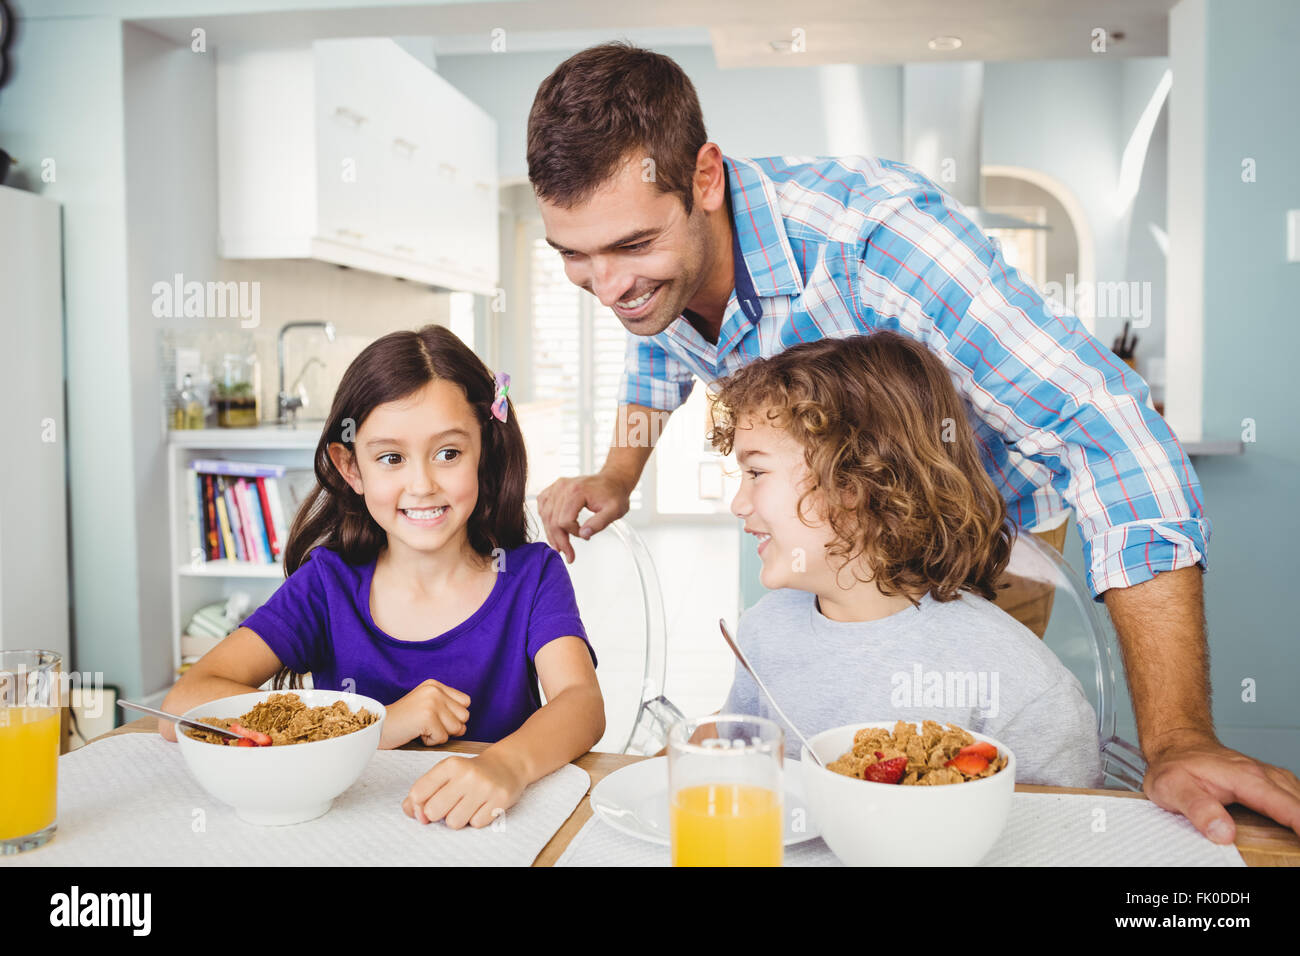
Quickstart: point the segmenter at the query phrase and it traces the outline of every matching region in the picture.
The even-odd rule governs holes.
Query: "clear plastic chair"
[[[1075,675],[1091,698],[1097,714],[1105,786],[1141,791],[1147,763],[1136,746],[1116,734],[1117,687],[1123,683],[1122,661],[1115,633],[1105,604],[1094,601],[1079,575],[1059,552],[1030,533],[1024,532],[1018,536],[1007,572],[1054,588],[1054,597],[1043,640],[1048,646]]]
[[[597,673],[606,705],[606,732],[593,749],[604,752],[654,755],[666,745],[668,728],[684,714],[662,695],[666,668],[666,628],[663,598],[653,560],[639,534],[621,519],[587,540],[572,538],[575,562],[567,567],[585,628],[598,660]],[[534,499],[528,501],[529,517],[538,540],[545,540]]]

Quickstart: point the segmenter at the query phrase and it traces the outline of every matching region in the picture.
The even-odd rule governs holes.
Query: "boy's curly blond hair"
[[[993,601],[996,582],[1008,564],[1015,530],[1007,521],[1005,503],[985,471],[963,405],[942,363],[924,344],[885,329],[870,334],[798,344],[770,358],[757,360],[710,387],[711,442],[724,456],[734,448],[736,428],[762,417],[801,444],[810,479],[798,501],[798,516],[806,525],[806,505],[815,503],[837,539],[827,552],[848,564],[862,557],[882,594],[916,597],[928,592],[938,601],[951,601],[964,589]]]

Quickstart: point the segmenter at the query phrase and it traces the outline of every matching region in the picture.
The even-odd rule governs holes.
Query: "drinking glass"
[[[782,783],[783,731],[773,720],[743,715],[712,715],[677,722],[670,728],[668,750],[671,848],[673,866],[781,866],[783,855],[783,792]]]
[[[43,845],[53,837],[56,829],[57,770],[60,745],[60,683],[62,660],[60,654],[45,650],[0,651],[0,855],[14,854]]]

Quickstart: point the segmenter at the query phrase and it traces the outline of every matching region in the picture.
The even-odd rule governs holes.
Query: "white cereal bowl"
[[[308,707],[328,706],[342,699],[353,712],[363,707],[379,719],[361,730],[330,739],[282,746],[242,747],[217,745],[191,738],[177,725],[177,740],[183,758],[196,780],[210,795],[233,808],[240,819],[255,825],[285,825],[306,822],[327,813],[334,799],[356,782],[378,747],[387,709],[370,697],[338,691],[312,689],[294,691]],[[277,691],[264,691],[222,698],[196,706],[180,715],[189,719],[239,717]]]
[[[828,847],[847,866],[970,866],[979,862],[993,847],[1005,827],[1014,791],[1015,755],[994,738],[971,732],[976,741],[988,741],[1008,756],[1008,765],[992,776],[975,781],[937,786],[908,786],[872,782],[844,776],[819,767],[808,752],[809,748],[828,764],[850,750],[857,730],[879,727],[892,730],[897,721],[866,721],[831,729],[813,736],[802,750],[800,765],[806,803]]]

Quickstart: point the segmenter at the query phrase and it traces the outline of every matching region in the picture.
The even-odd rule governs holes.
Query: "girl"
[[[417,331],[392,332],[369,345],[350,365],[339,386],[314,457],[317,484],[294,518],[285,552],[286,581],[263,606],[188,671],[169,692],[163,707],[177,714],[205,701],[255,690],[273,676],[278,688],[290,672],[311,672],[315,687],[346,690],[373,697],[388,708],[380,746],[393,749],[417,738],[431,746],[458,736],[494,743],[477,758],[447,757],[412,785],[402,809],[422,823],[444,819],[449,827],[483,826],[518,800],[527,785],[589,750],[604,733],[604,708],[588,643],[563,559],[544,543],[528,543],[524,506],[526,465],[524,441],[508,399],[478,357],[447,329],[431,325]],[[175,741],[174,724],[162,723],[162,736]],[[538,679],[548,704],[540,706]]]
[[[883,329],[870,335],[805,343],[749,364],[715,387],[711,441],[725,455],[734,450],[743,475],[731,509],[757,539],[762,583],[772,590],[741,618],[738,639],[753,666],[805,736],[862,720],[950,721],[1000,740],[1016,754],[1019,782],[1084,787],[1101,785],[1097,719],[1077,680],[1031,631],[993,603],[996,582],[1009,562],[1013,529],[1007,524],[1005,504],[985,471],[962,403],[942,363],[924,344]],[[739,665],[724,710],[778,719]],[[786,727],[787,755],[799,756],[798,738]]]

